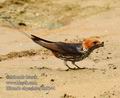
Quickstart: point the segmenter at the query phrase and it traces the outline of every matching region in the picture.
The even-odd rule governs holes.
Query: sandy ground
[[[45,0],[20,0],[15,4],[16,0],[2,0],[0,8],[0,16],[4,16],[8,15],[13,23],[17,25],[19,29],[28,33],[29,34],[34,34],[40,37],[45,38],[52,41],[70,41],[75,42],[87,37],[94,36],[100,36],[101,40],[105,41],[105,46],[94,51],[89,57],[84,60],[76,63],[81,67],[86,67],[86,69],[80,70],[75,70],[65,71],[66,67],[62,61],[54,57],[51,52],[38,45],[34,43],[28,38],[19,32],[7,22],[2,18],[0,22],[0,98],[21,98],[25,97],[34,98],[120,98],[120,26],[120,4],[119,0],[86,0],[73,0],[69,1],[69,0],[64,1],[64,0],[59,1],[53,0],[54,3],[50,3]],[[6,86],[8,86],[7,81],[17,81],[13,79],[10,80],[6,78],[7,75],[19,75],[17,76],[26,75],[37,75],[37,79],[34,80],[41,86],[45,85],[54,87],[54,89],[48,90],[40,90],[42,91],[34,90],[35,91],[6,90]],[[21,22],[27,25],[25,26],[19,26],[16,24]],[[39,13],[46,9],[47,9],[46,13]],[[37,9],[41,3],[41,9],[37,10]],[[22,6],[22,15],[19,13],[21,8]],[[35,19],[32,15],[37,15]],[[13,10],[15,6],[16,7],[16,11]],[[26,8],[26,13],[24,12],[24,8]],[[47,14],[45,18],[44,14]],[[94,67],[97,70],[93,70]],[[38,5],[34,5],[38,3]],[[47,7],[49,4],[49,8]],[[47,15],[52,14],[53,15]]]

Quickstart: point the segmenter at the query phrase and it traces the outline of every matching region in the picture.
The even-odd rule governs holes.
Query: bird
[[[38,37],[32,34],[31,33],[31,37],[32,41],[45,48],[51,51],[55,57],[56,57],[64,61],[64,64],[67,66],[68,70],[71,69],[69,70],[82,69],[75,63],[82,60],[89,56],[93,50],[104,46],[104,42],[99,40],[99,37],[92,37],[86,38],[82,41],[78,43],[73,43],[61,42],[57,42],[49,41],[45,39]],[[71,68],[67,63],[69,60],[74,66],[74,68]]]
[[[30,35],[25,32],[22,31],[9,20],[9,17],[1,17],[4,19],[8,22],[21,33],[25,35],[27,37],[33,40],[33,42],[34,42],[45,48],[48,48],[46,49],[51,50],[55,57],[59,58],[60,59],[64,60],[64,64],[69,68],[67,69],[81,69],[80,67],[75,64],[75,62],[81,61],[82,60],[89,56],[91,52],[95,49],[99,48],[100,47],[104,47],[104,42],[100,41],[98,35],[97,37],[93,37],[87,38],[82,41],[78,43],[73,43],[57,42],[49,41],[42,38],[36,36],[32,34],[30,34]],[[72,68],[66,63],[69,61],[71,61],[73,65],[77,66],[75,67],[77,68]],[[27,25],[23,23],[19,23],[20,26],[25,26]]]

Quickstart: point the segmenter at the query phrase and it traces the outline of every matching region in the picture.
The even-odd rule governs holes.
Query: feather
[[[31,39],[36,43],[44,47],[53,51],[56,51],[60,53],[67,54],[78,54],[81,52],[79,51],[82,50],[82,43],[70,43],[58,42],[54,42],[43,39],[38,37],[34,35],[30,35],[32,36]],[[79,50],[77,49],[81,49]]]

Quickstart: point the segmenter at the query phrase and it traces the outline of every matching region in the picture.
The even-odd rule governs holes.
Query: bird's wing
[[[79,44],[75,43],[68,43],[60,42],[56,44],[59,50],[63,52],[61,53],[74,54],[79,54],[82,47],[82,44],[81,46],[79,42]]]
[[[54,42],[48,41],[46,40],[33,35],[30,36],[32,36],[31,39],[36,43],[52,51],[54,51],[65,54],[76,54],[80,53],[79,49],[77,48],[81,48],[82,44],[81,47],[79,42],[79,44],[71,43],[58,42]]]

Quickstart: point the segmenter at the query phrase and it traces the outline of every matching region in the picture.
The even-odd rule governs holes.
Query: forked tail
[[[31,34],[31,39],[35,42],[37,43],[39,41],[40,42],[41,41],[49,43],[51,43],[53,42],[43,39]]]
[[[38,37],[34,35],[31,35],[31,39],[34,40],[32,41],[48,49],[52,49],[52,44],[53,46],[54,42],[49,41]]]

